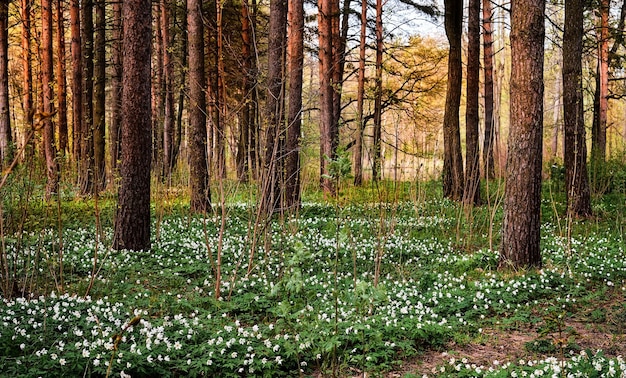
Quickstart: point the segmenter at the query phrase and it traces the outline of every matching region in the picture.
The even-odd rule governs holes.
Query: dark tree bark
[[[363,179],[363,135],[365,127],[364,110],[365,73],[366,55],[367,19],[367,13],[368,5],[367,0],[361,0],[361,22],[360,35],[358,80],[357,99],[357,126],[354,150],[354,185],[362,185]]]
[[[83,90],[83,107],[81,123],[81,137],[80,142],[81,146],[80,163],[81,194],[85,195],[94,193],[94,175],[95,171],[94,150],[93,104],[94,72],[93,46],[94,38],[93,7],[93,0],[86,0],[81,3],[82,48]]]
[[[122,110],[122,136],[121,141],[122,159],[120,168],[121,182],[118,197],[118,206],[115,222],[114,249],[145,250],[150,249],[150,184],[151,128],[151,81],[150,68],[152,26],[151,17],[151,2],[147,0],[124,0],[123,7],[124,48]]]
[[[2,167],[13,157],[11,156],[12,140],[9,105],[8,54],[8,2],[3,1],[0,5],[0,167]]]
[[[491,6],[491,0],[483,0],[483,41],[484,49],[483,53],[484,57],[484,101],[485,115],[484,120],[483,169],[484,174],[487,179],[492,179],[495,177],[494,146],[495,141],[494,112],[494,91],[493,68],[493,59],[494,55],[492,29],[492,20],[493,14]]]
[[[153,61],[152,70],[152,161],[152,166],[158,173],[163,167],[163,125],[164,113],[163,56],[162,33],[161,23],[157,21],[154,25],[153,46],[154,52],[152,57]],[[158,4],[153,11],[159,15],[159,8]]]
[[[23,69],[22,78],[23,91],[22,104],[25,116],[25,129],[30,131],[33,127],[33,118],[34,110],[33,106],[32,87],[31,40],[31,0],[21,0],[21,12],[22,24],[21,35],[22,57],[22,65]],[[26,150],[30,153],[32,150]]]
[[[287,123],[286,159],[285,168],[285,195],[286,207],[293,210],[300,207],[300,144],[302,101],[304,44],[304,17],[303,0],[290,0],[289,5],[288,24],[290,25],[289,46],[289,99]]]
[[[374,120],[372,158],[372,180],[377,181],[381,179],[382,169],[382,150],[381,146],[382,126],[382,67],[383,43],[382,0],[376,0],[376,48],[375,77]]]
[[[320,105],[320,180],[321,186],[325,194],[330,195],[334,195],[336,189],[334,186],[333,179],[329,178],[328,159],[334,159],[336,156],[336,143],[334,139],[336,128],[334,124],[334,92],[332,80],[334,63],[333,55],[332,26],[332,13],[333,7],[332,2],[337,0],[318,0],[318,7],[319,52],[319,77],[320,87],[319,91]]]
[[[186,75],[186,70],[184,69],[179,70],[179,75],[178,84],[180,88],[178,95],[178,105],[176,119],[176,123],[172,149],[172,166],[175,167],[180,151],[180,146],[182,141],[183,127],[182,128],[183,120],[184,101],[187,94]],[[179,37],[181,40],[181,46],[180,51],[182,51],[180,61],[181,67],[187,67],[187,18],[185,13],[180,21],[175,20],[175,24],[180,23],[182,32]],[[177,17],[177,12],[174,12],[174,17]]]
[[[160,5],[160,16],[161,28],[163,61],[164,101],[163,138],[163,167],[162,176],[167,183],[170,180],[174,162],[172,156],[174,140],[174,108],[173,85],[173,66],[171,54],[170,19],[169,3],[165,0],[161,0]]]
[[[462,33],[463,0],[445,0],[445,27],[449,45],[448,70],[448,79],[443,129],[444,141],[443,191],[444,197],[459,201],[463,199],[463,186],[464,182],[463,165],[461,150],[459,117],[462,77],[461,43]]]
[[[281,196],[284,183],[285,153],[285,125],[284,121],[285,113],[283,89],[283,75],[285,64],[284,60],[286,45],[287,11],[287,0],[271,0],[270,5],[270,15],[268,57],[268,87],[266,117],[268,126],[266,131],[264,169],[263,168],[261,203],[261,212],[266,215],[270,215],[275,212],[283,210],[282,206],[283,202]]]
[[[56,79],[57,83],[58,117],[58,126],[59,154],[64,157],[68,152],[68,130],[67,107],[67,91],[66,68],[65,28],[64,7],[64,2],[60,0],[56,0],[55,4],[56,8],[56,23],[57,31],[56,35],[57,55],[57,74]]]
[[[241,32],[242,44],[242,89],[243,93],[241,110],[239,116],[239,135],[236,158],[237,174],[239,182],[247,182],[249,178],[249,173],[250,137],[252,121],[251,118],[251,97],[253,89],[251,84],[253,80],[251,76],[252,74],[252,31],[251,27],[248,0],[243,0],[241,7],[241,22],[242,28]]]
[[[72,81],[72,131],[73,155],[79,169],[79,176],[82,176],[82,168],[83,163],[82,158],[82,142],[84,137],[82,128],[83,110],[83,82],[82,59],[81,25],[80,18],[80,0],[71,0],[70,15],[71,43]],[[82,183],[82,177],[78,178]]]
[[[544,18],[545,0],[514,0],[511,5],[511,53],[512,59],[510,93],[511,110],[507,157],[502,244],[500,254],[500,267],[541,267],[540,240],[541,171],[542,157],[543,95],[544,89],[543,80],[544,40],[545,35]]]
[[[225,88],[224,84],[225,78],[224,61],[223,46],[224,42],[223,29],[223,0],[217,0],[216,3],[216,31],[217,85],[215,95],[216,119],[214,139],[215,143],[215,163],[218,177],[222,178],[226,178],[226,166],[225,143],[226,139],[225,128],[226,109],[225,96]]]
[[[95,14],[94,63],[94,96],[93,119],[94,169],[94,188],[97,193],[106,187],[105,135],[105,109],[106,61],[106,30],[105,7],[105,0],[95,0]]]
[[[109,176],[109,185],[114,183],[113,178],[118,176],[118,164],[121,158],[120,142],[121,134],[122,111],[121,107],[122,85],[123,47],[122,8],[122,1],[113,2],[113,11],[111,68],[112,72],[110,79],[111,93],[111,118],[109,130],[109,153],[111,174]]]
[[[565,25],[563,41],[563,81],[564,85],[563,92],[565,138],[565,151],[564,155],[568,212],[571,216],[578,217],[590,216],[592,212],[591,208],[589,183],[587,174],[586,157],[587,157],[584,118],[582,77],[583,25],[584,4],[583,0],[568,0],[565,5]]]
[[[42,58],[42,100],[43,114],[50,115],[54,113],[53,94],[53,41],[52,0],[43,0],[41,4],[42,28],[41,40]],[[43,146],[46,164],[46,170],[47,182],[45,192],[45,197],[48,201],[52,196],[58,192],[59,170],[57,165],[54,132],[54,126],[52,121],[52,117],[44,117],[43,122]]]
[[[209,175],[207,165],[207,142],[206,119],[206,100],[204,88],[206,81],[204,70],[204,31],[201,4],[201,0],[188,0],[187,8],[189,70],[189,99],[190,103],[189,114],[189,156],[191,203],[191,210],[195,212],[207,212],[211,209],[209,185]]]
[[[480,163],[479,140],[479,91],[480,81],[479,77],[480,69],[480,0],[469,0],[468,13],[468,37],[466,102],[466,167],[463,202],[467,205],[480,205]]]
[[[598,44],[598,59],[596,79],[596,87],[594,99],[594,115],[592,129],[591,162],[594,175],[595,176],[600,166],[606,159],[606,137],[608,102],[608,79],[609,57],[609,46],[608,42],[609,36],[609,22],[610,0],[600,0],[600,22]]]

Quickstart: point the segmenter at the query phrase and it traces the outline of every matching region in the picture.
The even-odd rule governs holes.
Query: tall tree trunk
[[[554,126],[553,130],[551,152],[551,158],[554,162],[558,157],[558,153],[559,139],[561,128],[562,117],[561,116],[562,110],[563,108],[561,103],[562,93],[562,79],[563,75],[555,77],[554,100],[553,107],[554,111],[553,116],[553,122]],[[559,62],[559,66],[563,67],[562,62]]]
[[[334,195],[336,189],[333,181],[329,176],[329,164],[328,159],[335,159],[336,150],[333,148],[334,122],[333,102],[334,98],[334,91],[332,82],[334,62],[333,58],[332,37],[332,11],[333,9],[332,2],[336,0],[318,0],[319,53],[320,111],[320,180],[321,186],[325,194],[330,195]]]
[[[223,49],[223,10],[224,0],[216,0],[216,27],[217,69],[217,89],[215,95],[215,100],[217,117],[217,121],[215,125],[215,160],[218,178],[226,178],[226,167],[225,144],[226,139],[225,128],[226,110],[224,81],[225,77]]]
[[[303,0],[290,0],[289,5],[288,24],[290,25],[289,46],[289,99],[287,125],[286,159],[285,168],[285,195],[286,207],[289,209],[296,209],[300,207],[300,144],[302,101],[303,75],[304,41],[304,17]]]
[[[236,159],[237,173],[238,180],[241,182],[247,182],[249,175],[249,164],[250,142],[249,134],[251,131],[251,93],[253,89],[251,85],[252,81],[251,77],[252,73],[251,69],[252,63],[252,47],[250,17],[248,0],[243,0],[241,7],[241,21],[242,27],[241,31],[242,43],[242,89],[243,93],[242,98],[242,104],[239,119],[239,135]]]
[[[364,110],[365,73],[366,55],[367,20],[367,13],[368,5],[367,0],[361,0],[362,7],[361,10],[361,22],[360,35],[358,80],[357,99],[357,126],[354,150],[354,185],[362,185],[363,177],[363,135],[365,127]]]
[[[163,168],[162,175],[166,182],[170,181],[173,165],[173,160],[172,156],[174,133],[174,109],[173,86],[173,68],[171,56],[170,19],[169,3],[165,0],[161,0],[160,5],[161,10],[160,15],[162,42],[164,91],[164,109],[163,132]]]
[[[541,172],[542,160],[543,88],[543,70],[545,29],[544,22],[545,0],[514,0],[511,5],[511,55],[512,59],[510,93],[511,110],[510,115],[510,130],[508,142],[502,242],[499,267],[541,267],[540,240]]]
[[[491,0],[483,0],[483,23],[483,41],[484,49],[483,53],[484,57],[484,107],[485,111],[484,126],[483,159],[483,171],[486,178],[491,179],[495,178],[494,159],[494,146],[495,138],[494,115],[494,85],[493,74],[494,68],[493,59],[494,57],[492,19],[493,13],[491,6]]]
[[[277,211],[282,211],[282,200],[281,196],[284,183],[285,151],[285,133],[283,80],[287,20],[287,0],[271,0],[270,5],[270,19],[268,53],[268,71],[267,118],[267,128],[265,142],[265,149],[264,170],[262,180],[261,210],[263,214],[269,215]]]
[[[123,23],[125,53],[123,66],[122,123],[122,136],[121,141],[122,159],[120,168],[121,184],[119,191],[117,213],[115,221],[114,249],[145,250],[150,249],[150,184],[151,140],[151,84],[150,66],[152,29],[150,0],[124,0],[123,5],[124,25]]]
[[[189,70],[189,99],[190,103],[189,114],[189,156],[191,203],[191,210],[195,212],[207,212],[211,210],[209,183],[209,174],[207,166],[206,100],[204,87],[206,83],[204,68],[204,31],[202,13],[202,2],[198,0],[188,0],[187,7]]]
[[[57,87],[58,113],[58,126],[59,154],[64,157],[68,152],[68,130],[67,107],[66,59],[65,36],[65,31],[64,2],[60,0],[56,0],[55,4],[56,8],[56,23],[57,31],[56,35],[57,55]]]
[[[152,152],[152,166],[158,173],[163,167],[163,130],[164,108],[163,55],[162,32],[161,23],[157,21],[154,25],[154,34],[153,38],[154,48],[152,72],[152,143],[153,147]],[[159,5],[158,3],[153,11],[159,15]]]
[[[582,76],[583,24],[584,4],[582,0],[569,0],[565,6],[565,25],[563,43],[564,122],[565,130],[565,152],[564,156],[565,168],[567,205],[569,215],[576,217],[583,217],[590,216],[592,212],[591,208],[589,183],[587,173],[586,158],[587,158],[584,119]]]
[[[382,0],[376,0],[376,43],[375,84],[374,114],[373,147],[372,156],[373,154],[372,173],[372,178],[374,182],[380,180],[382,172],[382,150],[381,146],[382,122],[382,66],[383,44],[382,4]]]
[[[463,199],[463,186],[464,182],[462,157],[461,150],[459,116],[462,78],[461,44],[462,30],[463,0],[445,0],[445,27],[449,45],[448,68],[448,79],[443,129],[444,139],[443,193],[444,197],[459,201]]]
[[[109,176],[109,185],[114,183],[113,178],[117,177],[118,171],[118,163],[121,157],[120,143],[121,131],[121,117],[122,107],[121,103],[122,91],[123,42],[122,17],[122,1],[117,1],[113,3],[112,49],[112,53],[111,64],[112,72],[110,80],[111,92],[111,118],[109,130],[109,153],[111,174]]]
[[[598,59],[596,79],[596,89],[594,99],[594,115],[592,129],[591,161],[594,177],[597,173],[597,171],[606,158],[606,135],[608,104],[608,78],[609,56],[609,47],[608,43],[609,35],[609,22],[610,0],[600,0],[600,20],[598,44]]]
[[[73,156],[79,170],[79,178],[81,186],[83,177],[82,169],[83,161],[82,157],[83,133],[82,127],[83,111],[83,82],[82,59],[81,25],[80,18],[80,0],[71,0],[70,15],[71,43],[72,81],[72,130]]]
[[[466,168],[463,203],[467,205],[480,205],[480,162],[479,139],[479,110],[480,38],[480,0],[469,0],[468,13],[468,41],[466,103]]]
[[[41,40],[42,54],[42,101],[43,113],[50,115],[54,113],[53,94],[53,41],[52,0],[42,0],[41,6],[42,28]],[[44,117],[43,124],[43,145],[46,163],[46,171],[47,181],[45,193],[46,200],[49,200],[53,194],[58,193],[58,182],[59,182],[54,133],[54,126],[52,121],[52,117]]]
[[[81,17],[83,52],[82,60],[83,76],[83,108],[81,124],[81,167],[80,171],[81,183],[81,194],[85,195],[94,193],[94,173],[95,169],[94,152],[94,146],[93,107],[94,67],[93,54],[93,33],[94,29],[93,18],[93,0],[87,0],[82,2]]]
[[[8,46],[8,2],[4,1],[0,4],[0,167],[4,167],[12,157],[11,148],[12,150],[12,141],[9,105]]]
[[[34,113],[32,91],[33,86],[32,81],[31,44],[31,0],[21,0],[21,13],[22,23],[21,36],[22,58],[22,80],[23,90],[22,105],[25,118],[24,120],[25,124],[24,127],[26,134],[30,133],[33,127],[33,117]]]
[[[105,110],[106,60],[106,30],[105,7],[105,0],[95,0],[95,13],[96,17],[95,22],[94,57],[94,104],[93,115],[94,125],[93,137],[94,145],[94,182],[95,190],[98,192],[104,189],[106,185],[105,137]]]
[[[182,126],[183,120],[184,100],[187,94],[186,77],[186,69],[178,70],[180,72],[179,81],[179,86],[180,88],[178,100],[178,106],[176,118],[176,124],[172,149],[172,168],[176,165],[180,151],[180,147],[182,140],[183,130]],[[181,67],[187,67],[187,18],[185,13],[180,21],[180,23],[182,32],[180,36],[181,40]],[[174,12],[174,16],[175,18],[178,12]],[[175,20],[174,24],[177,24],[177,20]],[[185,1],[185,10],[186,8],[186,0]]]

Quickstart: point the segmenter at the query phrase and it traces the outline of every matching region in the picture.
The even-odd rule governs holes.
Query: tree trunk
[[[382,0],[376,0],[376,48],[375,79],[374,120],[372,162],[372,180],[377,181],[381,179],[382,161],[381,137],[382,131],[382,66],[383,44],[382,4]]]
[[[608,40],[609,38],[609,22],[610,0],[600,0],[600,29],[598,41],[598,60],[596,80],[596,89],[594,99],[594,115],[592,127],[592,147],[591,160],[593,172],[595,177],[600,166],[606,160],[606,136],[608,101],[608,80],[609,52]]]
[[[251,87],[252,43],[251,37],[252,33],[250,22],[249,7],[248,0],[243,0],[241,7],[241,20],[242,28],[241,32],[242,42],[242,89],[243,93],[241,111],[239,117],[239,135],[236,159],[237,173],[238,180],[241,182],[247,182],[249,177],[249,164],[250,142],[249,134],[251,131],[251,95],[253,88]]]
[[[120,168],[121,184],[119,191],[117,212],[115,222],[114,249],[145,250],[150,249],[150,184],[151,140],[151,81],[150,68],[152,26],[151,19],[151,2],[147,0],[124,0],[123,6],[124,24],[124,48],[122,110],[122,136],[121,141],[122,159]]]
[[[118,172],[118,163],[121,157],[120,151],[121,117],[122,76],[123,54],[122,6],[122,2],[118,1],[113,3],[112,51],[112,58],[111,64],[112,72],[110,80],[111,92],[111,118],[109,130],[109,153],[111,173],[109,183],[114,183],[113,178],[117,176]]]
[[[105,0],[95,0],[95,13],[96,17],[95,24],[94,57],[94,104],[93,115],[94,124],[93,128],[94,158],[94,186],[97,193],[106,187],[105,135],[105,96],[106,74],[106,30],[105,7]]]
[[[174,108],[173,85],[173,67],[171,55],[170,18],[169,3],[165,0],[161,0],[160,5],[160,15],[162,42],[163,63],[164,97],[163,141],[163,166],[162,177],[169,183],[174,164],[172,156],[174,133]]]
[[[52,0],[42,0],[41,6],[42,24],[41,44],[42,54],[42,101],[43,113],[49,115],[54,114],[53,93],[53,38],[52,31],[53,27],[52,16]],[[46,171],[47,181],[45,193],[46,200],[50,199],[52,195],[58,193],[58,182],[59,182],[54,133],[54,126],[52,121],[52,117],[46,116],[43,120],[43,145],[46,163]]]
[[[226,178],[226,167],[225,144],[226,139],[225,128],[226,109],[225,96],[225,88],[224,83],[225,77],[223,47],[223,0],[216,0],[216,21],[217,27],[216,40],[217,56],[216,54],[217,64],[217,86],[215,96],[215,102],[217,117],[217,121],[215,125],[215,160],[218,178]]]
[[[479,77],[480,71],[480,0],[469,0],[468,13],[468,40],[466,108],[466,167],[463,202],[467,205],[480,205],[480,162],[479,139],[479,91],[480,81]]]
[[[12,157],[11,148],[12,150],[12,141],[9,105],[9,94],[8,51],[8,2],[3,1],[0,5],[0,168],[5,166]]]
[[[303,0],[291,0],[289,6],[288,23],[290,27],[289,44],[289,99],[287,125],[286,164],[285,165],[285,195],[286,207],[291,210],[300,208],[300,144],[302,101],[304,44],[304,17]]]
[[[152,166],[158,172],[163,169],[163,133],[164,105],[163,64],[163,52],[161,23],[157,21],[154,25],[153,36],[154,52],[152,58],[152,76],[151,80],[152,84]],[[155,11],[159,12],[158,2]]]
[[[358,186],[362,185],[363,179],[363,135],[365,127],[364,112],[365,71],[366,58],[367,17],[367,13],[368,5],[367,0],[361,0],[362,5],[361,12],[360,47],[359,48],[359,68],[357,96],[357,126],[354,150],[354,184]]]
[[[82,186],[82,168],[83,162],[82,158],[83,132],[82,128],[83,100],[82,44],[81,39],[80,4],[80,0],[71,0],[70,15],[71,43],[72,81],[72,130],[73,156],[79,170],[79,179]]]
[[[22,67],[23,71],[22,76],[23,93],[22,97],[25,120],[24,128],[27,134],[33,129],[33,117],[34,113],[32,91],[33,86],[32,83],[31,47],[31,0],[21,0],[21,12],[22,24],[21,35],[22,59]]]
[[[463,199],[463,186],[464,182],[460,135],[459,115],[462,78],[462,70],[461,51],[463,4],[463,0],[445,0],[445,27],[449,45],[448,70],[448,79],[443,129],[444,139],[443,193],[444,197],[459,201]]]
[[[484,106],[485,110],[484,127],[483,160],[483,171],[486,179],[492,179],[495,177],[494,158],[495,129],[494,124],[494,94],[493,67],[494,47],[493,49],[492,22],[493,12],[491,6],[491,0],[483,0],[483,41],[484,49],[483,53],[484,57]]]
[[[555,78],[554,99],[553,106],[554,111],[553,116],[553,123],[554,125],[553,130],[551,152],[551,157],[553,161],[556,161],[558,157],[558,153],[559,139],[561,128],[562,119],[561,114],[563,108],[561,103],[562,93],[562,76],[557,75]],[[563,63],[559,61],[559,66],[563,68]]]
[[[66,59],[64,13],[64,2],[60,0],[56,0],[55,4],[56,8],[56,23],[57,31],[56,35],[57,55],[57,74],[56,78],[57,84],[58,114],[58,126],[59,154],[64,157],[68,152],[68,130],[67,107],[67,92],[66,69]]]
[[[207,212],[211,209],[209,183],[209,175],[207,165],[207,140],[206,117],[206,100],[204,86],[206,82],[204,71],[204,31],[202,13],[202,4],[200,0],[187,0],[187,12],[189,67],[189,99],[190,103],[189,114],[189,156],[190,176],[191,208],[192,212]]]
[[[283,80],[287,20],[287,0],[271,0],[270,5],[270,15],[268,57],[268,86],[266,118],[268,126],[266,131],[264,169],[262,181],[261,210],[263,214],[270,215],[277,211],[282,211],[282,200],[281,196],[284,183],[285,151],[285,138]]]
[[[510,93],[511,108],[510,115],[510,130],[508,142],[502,242],[499,267],[541,267],[540,240],[541,171],[542,163],[543,85],[544,38],[545,34],[544,19],[545,0],[517,0],[512,2],[511,11],[511,55],[512,59]]]
[[[582,0],[569,0],[565,6],[565,25],[563,43],[564,122],[565,130],[565,152],[564,156],[566,181],[568,214],[575,217],[586,217],[591,215],[590,191],[586,163],[586,142],[584,120],[582,77],[583,25],[584,4]]]
[[[187,94],[186,77],[186,70],[181,68],[178,84],[180,88],[178,100],[178,106],[176,118],[176,123],[173,141],[172,152],[172,167],[175,167],[180,151],[180,146],[182,141],[183,129],[182,125],[183,121],[184,100]],[[186,13],[184,14],[180,22],[182,32],[180,36],[181,40],[181,67],[187,67],[187,21]],[[175,18],[178,12],[174,12],[174,16]],[[173,23],[178,24],[177,19]]]
[[[94,149],[93,104],[94,70],[93,51],[93,33],[94,29],[93,18],[93,0],[87,0],[82,2],[81,16],[83,52],[82,58],[83,78],[83,109],[81,123],[81,158],[80,162],[81,194],[85,195],[94,193],[94,170],[95,172]]]
[[[334,182],[329,176],[328,163],[328,159],[334,159],[336,151],[333,148],[333,132],[334,128],[333,124],[334,120],[333,106],[334,92],[332,80],[333,76],[333,66],[334,62],[333,58],[332,37],[332,11],[333,7],[331,3],[336,0],[318,0],[318,7],[319,51],[319,78],[320,87],[319,91],[320,111],[320,181],[322,189],[326,195],[334,195],[335,191]]]

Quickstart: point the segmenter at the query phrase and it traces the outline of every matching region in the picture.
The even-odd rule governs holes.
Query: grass
[[[221,295],[215,298],[215,278],[221,219],[218,213],[203,217],[189,214],[183,191],[168,191],[156,184],[153,207],[153,249],[144,252],[114,251],[110,249],[115,200],[114,192],[97,198],[77,198],[67,189],[60,202],[44,203],[33,194],[38,191],[5,187],[3,248],[10,274],[2,273],[4,301],[0,304],[0,375],[13,377],[52,376],[315,376],[354,376],[356,371],[383,376],[393,370],[411,376],[534,376],[567,372],[611,377],[626,371],[625,363],[619,358],[626,287],[623,230],[624,195],[598,197],[594,204],[598,218],[568,222],[563,219],[563,193],[551,193],[546,184],[542,213],[543,270],[517,272],[496,270],[500,208],[486,205],[469,211],[441,198],[439,183],[381,183],[357,190],[344,182],[336,199],[323,199],[320,193],[307,192],[302,210],[293,218],[276,219],[254,238],[254,200],[251,188],[229,183],[226,190],[227,216],[223,239]],[[437,359],[432,368],[425,363],[428,353],[455,355],[474,345],[487,345],[516,333],[530,335],[518,355],[510,351],[508,360],[475,361],[456,358]],[[601,352],[587,348],[581,323],[615,337],[615,349]],[[501,186],[492,183],[489,189],[492,205],[501,194]]]

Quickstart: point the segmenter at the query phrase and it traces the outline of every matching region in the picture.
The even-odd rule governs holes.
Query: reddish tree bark
[[[113,179],[118,173],[118,164],[121,157],[120,151],[121,121],[122,72],[123,60],[123,36],[122,13],[122,1],[115,1],[113,5],[112,47],[111,68],[112,72],[110,80],[111,92],[111,118],[109,130],[109,154],[111,174],[109,177],[109,184],[115,183]]]
[[[606,157],[606,135],[608,104],[608,79],[609,57],[609,22],[610,0],[600,0],[600,21],[598,43],[598,59],[596,81],[596,89],[594,101],[594,117],[592,127],[592,145],[591,158],[594,174],[598,171],[599,165],[605,161]]]
[[[374,116],[372,159],[372,180],[377,181],[381,179],[382,171],[382,150],[381,146],[382,126],[382,67],[383,43],[382,0],[376,0],[376,56],[375,69]]]
[[[0,167],[3,167],[11,158],[12,139],[11,130],[9,101],[8,46],[8,2],[2,2],[0,5]]]
[[[80,18],[80,0],[71,0],[70,15],[71,43],[72,81],[72,134],[73,152],[74,160],[77,164],[80,172],[82,170],[82,146],[83,132],[82,128],[83,100],[83,82],[82,59],[81,25]]]
[[[514,0],[511,4],[511,53],[512,59],[510,93],[511,110],[510,115],[510,130],[508,142],[502,242],[499,267],[541,267],[540,238],[540,226],[543,102],[544,85],[543,79],[544,43],[545,32],[544,19],[545,0]]]
[[[493,57],[494,55],[492,29],[492,20],[493,14],[491,6],[491,0],[483,0],[483,41],[484,49],[483,53],[484,57],[484,107],[485,111],[484,120],[483,167],[484,176],[488,179],[493,179],[495,175],[494,149],[495,137],[494,116],[493,118],[494,102]]]
[[[52,0],[42,0],[41,4],[42,30],[41,37],[42,69],[42,102],[43,114],[54,114],[53,93],[53,41]],[[46,164],[46,172],[47,180],[45,192],[45,197],[48,201],[52,196],[58,192],[58,182],[59,182],[54,133],[54,126],[52,121],[52,117],[44,117],[43,122],[43,146]]]
[[[105,103],[106,99],[105,95],[106,77],[106,31],[105,8],[105,0],[95,0],[94,48],[94,90],[93,95],[94,99],[93,112],[93,134],[94,156],[94,190],[98,192],[104,189],[106,185],[105,134]]]
[[[65,28],[64,19],[64,3],[60,0],[56,0],[55,4],[56,8],[56,25],[57,31],[56,35],[57,55],[57,72],[56,79],[57,83],[58,115],[58,125],[59,153],[62,157],[68,152],[68,130],[67,107],[67,91],[66,68]]]
[[[361,18],[359,54],[359,59],[357,99],[357,126],[354,149],[354,185],[362,185],[363,177],[363,135],[365,127],[364,110],[365,72],[366,54],[367,20],[367,13],[368,5],[367,0],[361,0]]]

